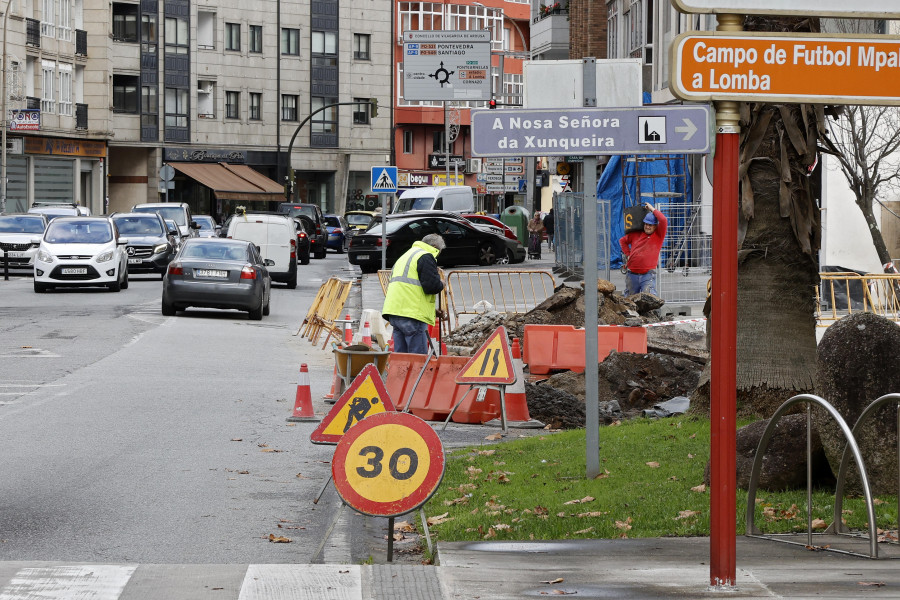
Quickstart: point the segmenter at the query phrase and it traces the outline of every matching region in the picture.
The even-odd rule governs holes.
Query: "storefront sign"
[[[25,137],[25,154],[32,154],[96,157],[105,157],[107,153],[106,143],[99,141],[36,137]]]
[[[405,188],[412,187],[443,186],[447,185],[447,175],[443,173],[419,172],[398,172],[398,187]],[[465,185],[464,173],[450,173],[450,185]]]
[[[443,154],[429,154],[428,163],[429,168],[435,169],[446,168],[447,162],[447,155]],[[450,167],[453,168],[454,166],[460,169],[464,169],[466,165],[465,157],[461,155],[450,155]]]
[[[212,162],[245,163],[247,157],[245,151],[220,149],[198,149],[164,148],[164,161],[181,162]]]
[[[15,131],[39,131],[41,123],[41,113],[39,109],[23,109],[19,110],[10,110],[10,120],[9,129]]]

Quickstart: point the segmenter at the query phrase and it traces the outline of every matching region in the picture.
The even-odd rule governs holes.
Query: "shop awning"
[[[281,185],[246,165],[235,165],[224,163],[183,163],[173,162],[169,164],[178,171],[211,189],[215,197],[220,200],[241,201],[278,201],[284,199],[284,189]]]

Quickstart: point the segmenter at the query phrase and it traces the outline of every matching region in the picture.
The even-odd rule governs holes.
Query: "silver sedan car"
[[[187,238],[170,264],[163,278],[161,311],[163,315],[174,316],[177,311],[192,307],[234,309],[248,312],[250,320],[261,320],[270,310],[271,279],[267,267],[274,264],[273,260],[262,259],[255,245],[247,241],[221,238]]]

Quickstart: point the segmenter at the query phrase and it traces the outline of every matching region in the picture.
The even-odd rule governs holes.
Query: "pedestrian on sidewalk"
[[[436,309],[435,298],[444,288],[437,266],[436,259],[445,246],[445,240],[438,234],[428,234],[420,241],[414,242],[411,248],[396,261],[392,271],[382,311],[383,318],[389,322],[393,328],[392,338],[395,352],[427,354],[429,343],[428,325],[435,325],[436,312],[441,317],[440,310]]]
[[[548,241],[549,249],[552,250],[554,249],[554,228],[555,222],[554,214],[554,210],[551,206],[549,213],[544,217],[543,221],[543,225],[546,231],[548,237]]]
[[[624,260],[627,267],[625,296],[627,297],[644,291],[657,296],[655,271],[658,265],[661,248],[663,244],[667,229],[667,220],[664,214],[649,203],[645,203],[645,207],[648,211],[643,220],[643,230],[626,233],[619,241]]]
[[[539,259],[541,251],[542,238],[544,230],[544,226],[539,213],[535,212],[534,217],[528,222],[527,229],[529,233],[529,240],[528,253],[530,258]]]

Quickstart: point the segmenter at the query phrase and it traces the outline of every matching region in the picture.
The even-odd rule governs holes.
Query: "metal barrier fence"
[[[554,294],[554,279],[551,273],[547,271],[507,269],[508,270],[449,271],[447,276],[452,312],[457,321],[460,314],[477,314],[491,310],[519,314],[527,312]]]
[[[584,195],[580,193],[566,192],[557,196],[554,202],[554,248],[557,266],[562,270],[562,274],[568,277],[582,279],[584,271],[584,224],[583,209]],[[598,249],[597,264],[601,278],[610,279],[610,201],[597,199],[597,215]]]
[[[339,341],[343,338],[342,328],[334,322],[339,318],[344,305],[350,292],[353,282],[332,277],[321,286],[298,332],[301,337],[307,337],[312,344],[317,344],[319,337],[323,331],[327,332],[323,345],[323,349],[333,334]]]
[[[450,315],[448,295],[447,277],[443,269],[438,269],[441,280],[445,282],[445,287],[439,295],[439,307],[445,315],[443,319],[440,319],[442,335],[447,335],[451,332]],[[386,295],[392,270],[378,270],[377,272],[383,293]]]
[[[868,274],[862,275],[852,272],[839,272],[835,273],[820,273],[820,285],[816,287],[816,308],[817,326],[826,327],[842,317],[858,312],[872,312],[900,324],[900,274]]]

